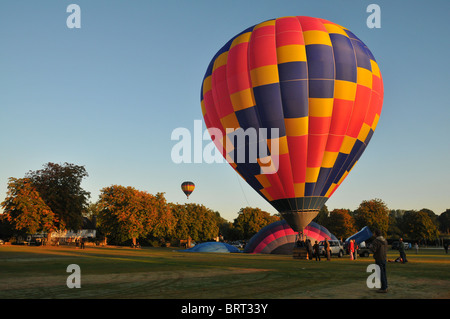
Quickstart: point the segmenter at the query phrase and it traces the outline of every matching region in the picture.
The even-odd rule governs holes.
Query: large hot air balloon
[[[183,192],[184,192],[187,197],[188,199],[189,197],[189,195],[194,191],[195,185],[194,183],[189,181],[186,181],[182,183],[181,188]]]
[[[247,29],[235,36],[220,49],[210,62],[203,80],[201,94],[201,105],[205,123],[216,146],[234,169],[262,196],[278,211],[295,231],[301,233],[343,181],[359,159],[369,142],[377,125],[382,108],[383,86],[381,74],[376,60],[365,44],[346,28],[327,20],[303,16],[293,16],[268,20]],[[238,139],[232,129],[244,131],[257,130],[257,144],[249,138],[243,143],[233,145]],[[254,147],[258,147],[257,158],[250,158]],[[272,134],[272,128],[277,130],[278,134]],[[243,161],[242,152],[246,152]],[[259,132],[265,128],[264,134]]]

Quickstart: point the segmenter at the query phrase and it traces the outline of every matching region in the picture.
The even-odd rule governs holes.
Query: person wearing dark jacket
[[[398,248],[400,256],[401,260],[402,258],[402,263],[404,263],[408,262],[407,258],[406,257],[405,249],[403,240],[401,237],[399,243],[399,248]]]
[[[315,241],[315,243],[313,247],[315,259],[320,261],[321,260],[320,257],[320,247],[317,241]]]
[[[375,260],[375,263],[380,267],[380,273],[381,289],[377,291],[381,293],[386,293],[388,290],[388,286],[386,270],[387,250],[388,244],[386,240],[382,235],[380,230],[377,229],[373,231],[375,238],[370,248],[371,251]]]

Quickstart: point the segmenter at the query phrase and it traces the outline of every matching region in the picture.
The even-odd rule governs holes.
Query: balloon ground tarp
[[[183,250],[179,250],[179,251],[184,252],[198,252],[219,253],[240,253],[241,251],[237,248],[233,246],[226,243],[218,242],[207,242],[199,244],[191,248]]]
[[[345,240],[346,243],[350,242],[348,241],[351,240],[355,240],[355,243],[359,245],[360,243],[369,239],[373,236],[373,235],[368,226],[366,226],[363,228],[358,232],[354,234]]]
[[[292,254],[293,249],[297,238],[297,234],[289,225],[285,220],[280,220],[269,225],[263,228],[256,234],[252,237],[244,249],[244,253],[282,254]],[[314,245],[314,240],[321,241],[326,239],[331,240],[336,240],[338,239],[324,227],[312,221],[304,230],[304,235],[311,240]]]

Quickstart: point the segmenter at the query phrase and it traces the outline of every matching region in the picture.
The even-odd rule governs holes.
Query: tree
[[[82,179],[88,176],[88,174],[83,166],[67,163],[61,164],[49,163],[45,164],[43,169],[35,171],[30,171],[26,174],[26,178],[29,178],[32,184],[45,202],[51,209],[57,218],[55,222],[58,229],[70,229],[77,230],[81,228],[82,224],[82,213],[88,204],[90,193],[84,190],[81,186]]]
[[[356,225],[358,229],[368,226],[372,231],[375,229],[379,229],[382,233],[386,235],[388,230],[389,222],[389,210],[386,204],[380,199],[374,199],[362,202],[354,213]]]
[[[449,234],[450,232],[450,209],[447,209],[447,210],[438,216],[439,224],[440,225],[439,228],[442,233],[446,233]]]
[[[4,210],[3,218],[8,221],[12,228],[19,232],[21,234],[33,234],[39,232],[45,232],[49,233],[56,229],[55,224],[57,221],[53,212],[46,204],[34,187],[29,179],[25,178],[20,179],[14,178],[9,178],[7,196],[1,204]]]
[[[402,237],[402,232],[400,228],[401,223],[403,214],[404,214],[404,211],[396,210],[390,210],[389,217],[389,225],[387,235],[390,238],[398,238]]]
[[[234,221],[233,225],[235,229],[241,233],[241,239],[250,239],[254,235],[262,228],[276,221],[280,220],[280,216],[273,216],[268,213],[258,208],[245,207],[240,209],[238,216]]]
[[[98,216],[97,220],[99,229],[110,239],[112,239],[120,243],[128,239],[133,239],[134,244],[136,244],[136,238],[140,235],[145,235],[144,228],[144,223],[143,216],[141,216],[140,207],[136,197],[136,189],[132,187],[126,187],[118,185],[111,185],[113,186],[103,188],[100,192],[98,204]]]
[[[438,217],[432,210],[425,208],[423,208],[419,211],[426,213],[430,218],[433,224],[439,229],[440,225]]]
[[[190,203],[184,205],[172,204],[172,211],[177,221],[175,228],[175,237],[178,239],[186,239],[190,238],[198,242],[211,240],[217,237],[219,233],[218,219],[216,213],[202,205]]]
[[[155,196],[144,191],[140,191],[139,195],[142,199],[142,208],[147,215],[147,223],[146,228],[148,232],[147,237],[157,238],[161,239],[166,238],[173,235],[174,233],[176,223],[176,219],[172,211],[171,206],[166,200],[163,193],[158,192]]]
[[[421,211],[413,211],[408,211],[403,215],[401,227],[400,227],[403,232],[404,236],[410,239],[418,241],[422,239],[427,240],[433,240],[437,239],[438,235],[438,230],[436,226],[433,222],[430,216],[427,212]]]
[[[313,219],[313,221],[322,226],[328,228],[329,218],[329,216],[330,214],[326,205],[323,205],[323,206],[319,211],[318,215]]]
[[[357,230],[353,217],[350,215],[350,211],[347,209],[334,209],[330,214],[330,216],[327,222],[327,229],[332,233],[338,238],[346,239],[358,231]]]
[[[175,219],[172,213],[170,206],[165,199],[163,193],[159,193],[155,196],[145,191],[140,191],[130,186],[126,187],[118,185],[102,188],[99,200],[97,204],[98,214],[97,219],[100,230],[108,237],[120,243],[127,240],[131,239],[135,245],[138,238],[147,236],[160,238],[165,237],[171,234],[175,226]]]

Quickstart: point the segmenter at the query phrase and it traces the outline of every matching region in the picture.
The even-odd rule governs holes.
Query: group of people
[[[84,238],[80,238],[79,240],[78,237],[75,241],[76,245],[76,248],[85,249],[85,242]]]
[[[314,257],[316,261],[321,261],[321,255],[320,246],[317,240],[315,242],[313,246],[310,239],[302,240],[299,238],[297,242],[297,246],[300,247],[305,247],[306,249],[307,254],[306,259],[311,260],[312,260]],[[327,259],[328,260],[330,260],[331,256],[331,252],[329,243],[327,239],[325,239],[324,244],[324,249],[326,253]]]

